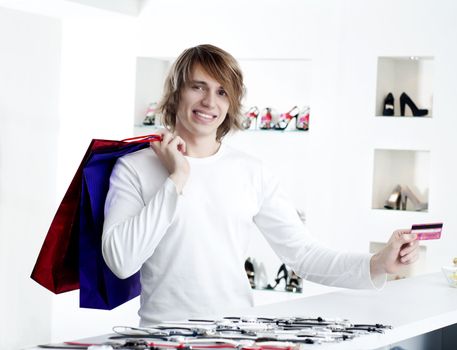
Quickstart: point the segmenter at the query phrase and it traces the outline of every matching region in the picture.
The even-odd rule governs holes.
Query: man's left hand
[[[370,264],[370,270],[372,278],[387,273],[396,273],[402,266],[411,264],[418,260],[418,249],[419,244],[416,239],[417,235],[416,234],[412,234],[410,229],[395,230],[384,248],[372,256]]]

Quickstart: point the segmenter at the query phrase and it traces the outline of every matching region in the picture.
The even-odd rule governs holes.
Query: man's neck
[[[186,155],[191,157],[198,158],[202,158],[211,156],[215,154],[219,150],[221,143],[217,141],[212,137],[204,138],[198,137],[196,138],[188,138],[184,139],[186,143]]]

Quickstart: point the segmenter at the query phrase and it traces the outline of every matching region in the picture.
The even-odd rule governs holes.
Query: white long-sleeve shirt
[[[140,324],[144,326],[167,320],[177,320],[219,313],[223,310],[252,306],[253,302],[251,289],[243,266],[253,224],[257,226],[283,262],[304,278],[327,285],[356,288],[373,288],[374,284],[370,277],[370,255],[336,252],[319,246],[312,238],[299,218],[294,208],[281,190],[277,179],[255,158],[222,144],[216,155],[205,158],[187,158],[190,164],[190,175],[181,195],[176,188],[169,175],[152,149],[144,149],[120,158],[113,169],[110,181],[110,186],[105,205],[105,216],[102,248],[104,259],[112,271],[120,278],[126,278],[140,270],[141,286]]]

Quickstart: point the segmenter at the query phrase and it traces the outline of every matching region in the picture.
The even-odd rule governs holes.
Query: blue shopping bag
[[[103,259],[101,248],[101,241],[104,217],[104,205],[109,186],[109,181],[112,170],[118,158],[149,146],[149,141],[155,141],[160,136],[152,135],[145,139],[135,139],[136,142],[95,140],[92,146],[93,150],[88,157],[82,169],[82,184],[80,205],[79,230],[79,267],[80,307],[110,310],[126,302],[139,295],[141,290],[139,272],[126,279],[120,279],[113,274]]]

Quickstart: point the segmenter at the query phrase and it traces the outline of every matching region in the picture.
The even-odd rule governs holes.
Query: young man
[[[244,270],[245,254],[250,237],[247,233],[251,225],[256,225],[281,259],[299,275],[311,281],[336,286],[354,288],[373,288],[383,286],[386,272],[395,272],[400,265],[412,263],[417,259],[417,243],[409,230],[398,230],[393,233],[386,248],[374,255],[336,252],[320,246],[309,234],[281,189],[278,181],[259,160],[227,146],[221,141],[228,131],[238,129],[240,125],[239,117],[244,89],[242,73],[235,59],[225,51],[210,45],[201,45],[185,50],[176,60],[166,81],[163,100],[160,105],[167,129],[159,131],[163,138],[160,143],[151,143],[151,147],[123,157],[118,161],[111,176],[110,187],[105,206],[105,217],[102,247],[105,261],[117,276],[124,279],[140,270],[142,287],[140,314],[142,327],[166,320],[177,320],[220,313],[229,308],[247,307],[253,304],[250,286]]]

